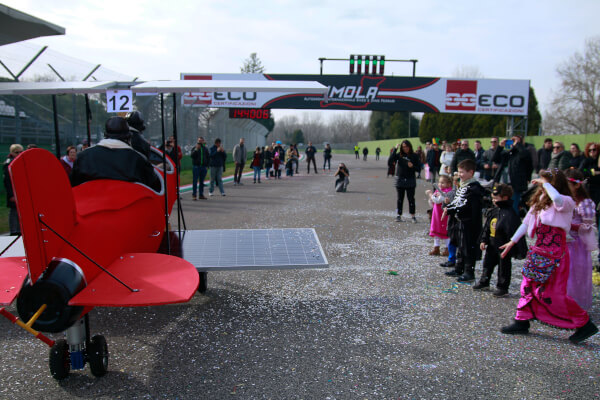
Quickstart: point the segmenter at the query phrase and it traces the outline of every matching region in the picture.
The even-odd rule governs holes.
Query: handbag
[[[549,257],[534,251],[530,251],[523,265],[522,272],[523,276],[529,279],[543,284],[551,275],[554,269],[558,267],[562,257],[558,258]]]

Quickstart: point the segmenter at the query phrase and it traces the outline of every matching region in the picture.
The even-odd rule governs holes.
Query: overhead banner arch
[[[400,111],[444,113],[480,114],[519,116],[527,115],[529,95],[529,80],[477,79],[461,79],[422,77],[392,77],[372,75],[304,75],[282,74],[217,74],[181,73],[181,80],[226,80],[315,81],[328,87],[328,97],[291,92],[271,93],[239,92],[216,93],[185,93],[182,98],[183,106],[219,107],[230,108],[237,107],[250,108],[344,110]]]

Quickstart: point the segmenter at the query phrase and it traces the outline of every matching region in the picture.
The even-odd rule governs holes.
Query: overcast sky
[[[418,76],[451,77],[460,69],[476,69],[486,78],[530,79],[543,113],[552,93],[560,88],[555,68],[583,48],[586,38],[600,35],[600,0],[488,1],[442,1],[432,0],[402,1],[395,0],[361,1],[348,0],[174,1],[2,0],[3,4],[66,28],[66,35],[34,39],[17,44],[0,47],[0,59],[14,71],[19,71],[40,46],[48,45],[50,50],[31,73],[50,73],[46,63],[50,62],[65,76],[81,80],[97,63],[105,68],[95,75],[99,80],[112,78],[179,79],[180,72],[238,73],[245,59],[253,52],[257,53],[268,73],[319,74],[319,57],[344,58],[352,54],[383,54],[388,59],[418,59],[416,70]],[[412,64],[387,62],[386,75],[412,75]],[[333,61],[324,63],[324,74],[348,74],[348,62]],[[0,76],[9,75],[0,67]]]

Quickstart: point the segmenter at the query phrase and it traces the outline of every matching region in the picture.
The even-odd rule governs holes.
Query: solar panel
[[[180,239],[181,256],[196,267],[198,271],[285,269],[314,268],[324,268],[328,266],[328,262],[323,251],[315,230],[311,228],[293,228],[291,229],[240,229],[218,230],[189,230],[182,233]]]

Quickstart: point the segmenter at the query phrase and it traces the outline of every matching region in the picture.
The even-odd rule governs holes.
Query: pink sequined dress
[[[437,191],[433,194],[432,199],[432,215],[429,235],[432,237],[436,237],[442,239],[448,239],[447,224],[448,216],[446,216],[442,219],[443,210],[442,205],[443,199],[445,198],[443,194],[450,192],[453,189],[449,188],[441,189],[442,193]],[[440,199],[438,203],[436,199]]]
[[[567,294],[571,297],[585,310],[589,310],[592,304],[592,275],[593,269],[591,251],[597,248],[596,234],[596,230],[594,226],[595,216],[595,203],[590,199],[586,199],[577,204],[573,214],[572,228],[569,234],[574,240],[568,242],[568,246],[571,259],[569,277],[567,287]]]
[[[521,297],[518,303],[515,320],[529,320],[534,319],[555,327],[567,329],[575,329],[581,327],[587,323],[589,319],[587,312],[578,305],[576,301],[567,295],[567,284],[569,275],[570,257],[566,242],[566,233],[564,229],[543,224],[539,222],[534,229],[536,236],[536,243],[529,251],[533,251],[558,258],[562,255],[560,263],[553,271],[550,276],[545,282],[541,283],[523,276],[521,287]]]

